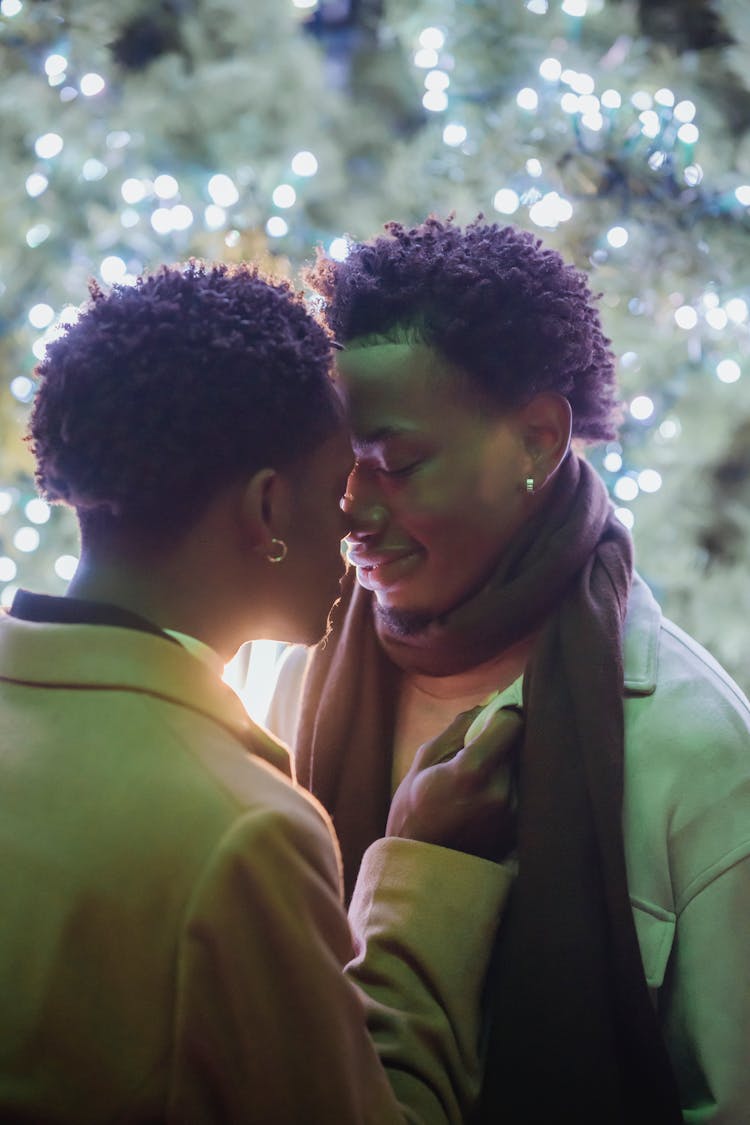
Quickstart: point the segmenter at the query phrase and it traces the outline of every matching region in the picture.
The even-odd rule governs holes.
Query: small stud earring
[[[525,481],[525,489],[528,494],[533,494],[535,489],[535,482],[533,477],[527,477]]]
[[[283,562],[287,555],[288,551],[287,545],[284,541],[277,538],[272,538],[271,545],[278,547],[275,553],[269,553],[265,556],[270,563],[277,564]]]

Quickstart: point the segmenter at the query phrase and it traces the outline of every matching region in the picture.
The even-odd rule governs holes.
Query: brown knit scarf
[[[534,630],[541,629],[524,682],[525,729],[519,771],[519,878],[500,930],[487,990],[488,1030],[486,1076],[478,1122],[539,1125],[551,1122],[644,1125],[682,1121],[678,1093],[644,978],[627,889],[621,818],[623,776],[622,629],[632,572],[630,536],[613,516],[604,485],[588,464],[571,453],[560,468],[547,507],[524,528],[480,593],[414,637],[397,638],[375,630],[371,599],[350,573],[330,638],[315,653],[306,681],[297,745],[297,774],[331,812],[341,842],[347,890],[350,894],[364,849],[384,832],[389,801],[396,700],[400,669],[445,676],[480,664]]]

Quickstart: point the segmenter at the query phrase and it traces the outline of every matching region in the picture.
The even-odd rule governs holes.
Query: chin
[[[423,610],[407,609],[394,606],[386,606],[376,601],[375,610],[375,615],[391,634],[404,637],[414,635],[424,631],[435,618],[434,614]]]

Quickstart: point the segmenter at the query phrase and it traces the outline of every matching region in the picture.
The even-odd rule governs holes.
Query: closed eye
[[[377,472],[382,475],[391,478],[407,477],[417,469],[422,464],[422,460],[419,459],[404,466],[393,469],[388,469],[384,467],[379,467]]]

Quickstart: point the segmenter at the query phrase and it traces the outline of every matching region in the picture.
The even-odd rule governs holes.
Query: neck
[[[434,676],[417,672],[407,673],[407,678],[422,692],[435,698],[447,699],[476,693],[481,695],[492,690],[502,691],[513,683],[524,672],[538,635],[535,631],[492,658],[460,672],[445,676]]]
[[[219,574],[212,573],[211,569],[202,571],[186,566],[185,558],[173,566],[169,559],[150,560],[148,566],[142,562],[138,565],[120,557],[115,560],[84,551],[77,571],[66,592],[68,596],[95,602],[112,604],[141,616],[162,628],[169,629],[195,637],[211,647],[227,662],[248,635],[237,628],[239,614],[224,592],[227,588]]]

